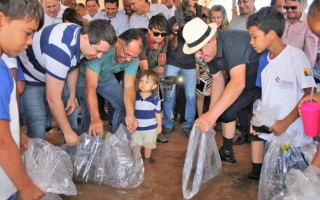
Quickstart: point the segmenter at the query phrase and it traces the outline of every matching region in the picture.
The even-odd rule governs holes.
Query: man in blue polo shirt
[[[20,54],[19,56],[23,64],[23,69],[26,80],[26,86],[23,95],[27,132],[28,137],[44,138],[45,131],[46,113],[50,109],[64,135],[66,143],[70,146],[78,144],[77,129],[77,113],[75,104],[76,96],[76,86],[78,74],[77,66],[83,61],[82,57],[89,59],[101,58],[102,54],[108,51],[111,45],[115,44],[116,38],[115,31],[110,23],[105,20],[95,20],[82,27],[69,23],[54,24],[47,27],[36,33],[33,38],[34,44],[27,49],[26,54]]]
[[[114,46],[112,46],[108,52],[104,53],[101,59],[96,59],[86,62],[87,66],[81,66],[77,88],[77,94],[82,110],[82,131],[95,135],[103,135],[103,123],[98,112],[97,99],[97,93],[104,97],[112,106],[115,110],[112,123],[112,132],[115,133],[121,123],[126,123],[128,130],[132,132],[137,128],[138,124],[137,120],[134,115],[134,108],[136,96],[135,89],[135,80],[139,62],[138,58],[143,49],[143,33],[136,29],[129,29],[120,35]],[[119,83],[113,75],[121,71],[124,71],[124,89]]]
[[[119,4],[119,0],[105,0],[105,11],[102,11],[96,14],[93,18],[94,19],[104,19],[109,20],[112,22],[111,23],[115,29],[117,36],[129,29],[129,22],[127,16],[122,12],[118,12]]]

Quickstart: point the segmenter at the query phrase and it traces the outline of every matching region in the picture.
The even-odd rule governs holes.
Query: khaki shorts
[[[151,130],[140,131],[136,131],[132,134],[134,134],[134,145],[137,145],[142,146],[149,149],[155,149],[156,147],[157,133],[157,129],[153,129]]]

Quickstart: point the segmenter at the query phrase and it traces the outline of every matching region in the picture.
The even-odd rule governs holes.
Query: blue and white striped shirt
[[[157,128],[157,122],[155,117],[155,113],[161,113],[161,110],[160,99],[156,96],[154,92],[152,92],[152,95],[145,99],[141,98],[140,91],[137,91],[136,95],[135,110],[135,117],[136,117],[139,124],[137,129],[138,131],[145,130],[151,130]]]
[[[20,53],[19,56],[23,65],[23,70],[26,80],[26,84],[31,85],[45,85],[45,74],[47,73],[56,78],[60,80],[65,80],[69,71],[75,68],[80,60],[80,31],[81,27],[78,25],[70,23],[61,23],[59,24],[55,24],[48,26],[36,33],[33,38],[33,45],[28,47],[27,51],[24,53]]]

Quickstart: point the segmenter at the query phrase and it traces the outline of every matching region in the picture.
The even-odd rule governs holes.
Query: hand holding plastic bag
[[[266,107],[268,106],[263,105],[263,102],[260,100],[258,100],[254,102],[253,107],[253,113],[254,115],[251,122],[253,127],[256,132],[266,133],[270,133],[271,132],[267,129],[274,125],[276,121],[278,116],[279,106],[275,106],[271,108]],[[266,128],[266,130],[263,130],[262,127]]]
[[[189,139],[187,152],[183,170],[182,185],[184,198],[189,199],[198,193],[201,185],[207,182],[217,176],[220,172],[222,164],[214,136],[215,136],[215,132],[211,129],[206,133],[201,132],[194,124]],[[192,183],[189,182],[193,169],[195,172]]]

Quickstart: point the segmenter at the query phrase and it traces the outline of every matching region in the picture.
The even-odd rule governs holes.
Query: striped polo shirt
[[[160,100],[155,94],[156,93],[152,92],[152,95],[145,99],[141,98],[140,91],[137,91],[136,95],[135,110],[135,117],[136,117],[139,124],[137,129],[138,131],[147,130],[151,130],[157,128],[157,122],[155,117],[155,113],[161,113],[161,109]]]
[[[56,78],[60,80],[65,80],[69,71],[70,71],[76,67],[78,62],[80,62],[80,31],[81,27],[78,25],[70,23],[61,23],[48,26],[36,33],[33,38],[33,46],[30,45],[26,51],[26,52],[18,54],[23,66],[23,70],[26,80],[26,84],[31,85],[45,85],[45,74],[47,73]]]

